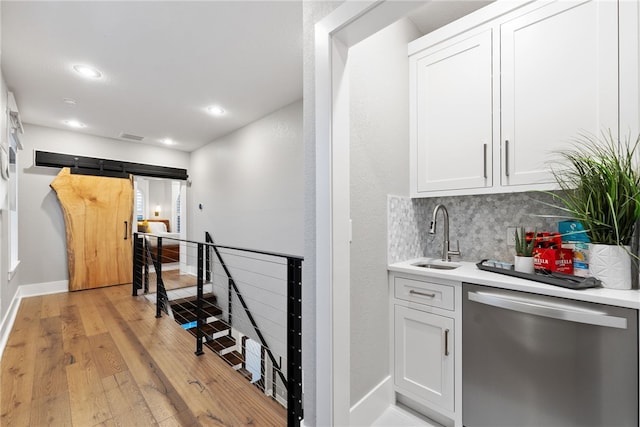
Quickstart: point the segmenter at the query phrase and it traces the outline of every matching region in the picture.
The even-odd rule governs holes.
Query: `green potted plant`
[[[620,289],[631,289],[631,262],[629,246],[634,232],[635,225],[640,217],[640,174],[638,167],[637,149],[640,143],[640,136],[633,142],[629,138],[620,141],[609,132],[602,132],[600,137],[582,133],[575,140],[572,148],[559,152],[561,159],[559,166],[553,169],[554,178],[562,191],[549,193],[555,201],[557,207],[567,214],[566,218],[578,220],[583,226],[591,242],[589,260],[590,275],[600,279],[605,287]]]
[[[514,258],[514,269],[517,271],[527,273],[533,273],[534,271],[533,251],[535,243],[535,237],[527,241],[525,227],[521,227],[515,231],[515,246],[516,254]],[[536,233],[534,230],[533,237]]]

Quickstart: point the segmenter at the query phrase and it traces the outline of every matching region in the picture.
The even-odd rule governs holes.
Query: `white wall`
[[[7,196],[8,188],[6,181],[0,179],[0,337],[4,336],[5,332],[8,327],[8,322],[5,322],[11,302],[16,293],[17,289],[18,277],[14,276],[13,280],[8,281],[8,255],[9,239],[8,216],[8,200]],[[7,110],[7,86],[4,77],[0,71],[0,144],[7,148],[9,143],[8,138],[8,129],[6,112]],[[2,59],[0,51],[0,70],[1,70]],[[0,15],[1,17],[2,4],[0,1]]]
[[[389,375],[389,329],[387,277],[387,194],[409,195],[408,165],[409,161],[409,104],[407,43],[422,35],[409,19],[402,19],[352,47],[349,52],[350,116],[350,180],[351,216],[353,224],[353,236],[351,251],[351,406]]]
[[[303,168],[302,101],[298,101],[193,152],[189,169],[192,182],[188,204],[190,239],[203,242],[205,231],[209,232],[217,244],[295,255],[303,255]],[[222,250],[223,257],[250,311],[276,358],[286,359],[286,295],[287,289],[285,260],[281,258],[271,259],[267,262],[254,261],[261,256],[242,253],[240,257],[232,255],[233,251]],[[233,326],[254,339],[258,339],[244,311],[234,297]],[[217,267],[214,271],[214,292],[226,313],[228,284],[221,270]],[[192,246],[187,262],[194,265],[197,260]],[[283,367],[286,373],[286,362]]]
[[[4,325],[3,321],[7,313],[12,300],[16,293],[18,285],[18,275],[14,276],[10,282],[8,279],[9,259],[8,261],[9,247],[8,186],[6,181],[0,178],[0,319],[1,325]],[[4,147],[8,149],[9,143],[8,139],[7,106],[7,87],[3,76],[0,73],[0,142]],[[0,334],[4,331],[0,330]]]
[[[146,206],[146,214],[145,218],[156,218],[154,213],[158,205],[160,208],[160,213],[157,218],[172,220],[172,180],[148,179],[148,206]],[[171,223],[171,229],[174,230],[175,224]]]
[[[298,101],[275,112],[241,129],[210,143],[192,153],[189,171],[192,181],[189,208],[190,239],[202,241],[207,230],[218,244],[298,255],[303,254],[303,156],[302,133],[302,102]]]
[[[150,164],[188,169],[189,163],[189,153],[169,149],[162,147],[156,147],[32,125],[25,125],[25,132],[21,139],[25,150],[20,152],[19,165],[19,232],[20,284],[32,284],[68,280],[65,228],[62,211],[55,193],[49,186],[60,169],[34,166],[34,151],[37,150]]]

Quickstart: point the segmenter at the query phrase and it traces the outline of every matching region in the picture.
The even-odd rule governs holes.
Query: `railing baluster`
[[[142,247],[143,253],[142,257],[144,266],[144,292],[145,294],[149,292],[149,262],[153,260],[149,258],[147,248],[148,243],[146,239],[142,239]]]
[[[206,249],[205,256],[205,276],[207,283],[211,282],[211,247],[207,246],[206,245],[205,251]],[[211,241],[210,235],[206,233],[205,239],[208,243],[210,239]]]
[[[271,383],[272,385],[272,395],[273,397],[277,396],[277,377],[276,366],[272,364],[272,371],[271,375],[272,379]],[[279,357],[279,366],[282,366],[282,357]]]
[[[160,288],[163,287],[162,276],[162,265],[161,261],[162,257],[162,237],[157,237],[156,254],[156,262],[154,262],[154,266],[156,271],[156,318],[161,318],[161,302],[162,298]]]
[[[203,277],[204,277],[203,272],[203,244],[199,242],[197,249],[197,304],[197,312],[196,310],[197,318],[196,335],[197,341],[195,354],[199,356],[203,354],[203,335],[202,328],[204,320],[203,317]]]
[[[138,236],[138,233],[134,233],[133,238],[133,251],[132,292],[132,296],[138,296],[138,289],[142,288],[142,266],[141,262],[142,254],[141,240]]]
[[[288,419],[288,426],[298,427],[303,417],[302,386],[302,322],[301,318],[302,310],[302,294],[301,290],[302,280],[302,263],[300,259],[287,258],[287,313],[287,377],[288,393],[287,397]]]
[[[232,319],[232,312],[233,302],[232,285],[233,279],[230,277],[228,277],[228,322],[229,326],[233,326]]]

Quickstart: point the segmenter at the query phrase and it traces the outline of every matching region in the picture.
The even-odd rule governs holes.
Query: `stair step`
[[[203,297],[203,312],[206,313],[207,319],[214,318],[210,323],[203,324],[202,329],[205,340],[204,345],[214,352],[251,383],[253,374],[242,366],[244,362],[244,358],[241,353],[235,350],[236,344],[236,340],[229,334],[230,326],[227,322],[215,318],[223,312],[214,304],[218,301],[214,294],[205,294]],[[197,297],[193,296],[169,301],[170,306],[174,317],[177,322],[183,325],[197,321]],[[187,329],[194,337],[197,333],[196,326]],[[255,383],[264,390],[264,381]]]
[[[191,296],[189,297],[181,298],[169,301],[171,305],[176,304],[191,304],[195,307],[197,299],[197,296]],[[217,301],[217,297],[212,293],[206,293],[208,294],[203,294],[203,300],[208,302],[214,305]]]
[[[177,311],[179,312],[173,311],[174,319],[181,325],[197,321],[197,317],[196,313],[189,311]],[[220,311],[210,310],[209,312],[205,311],[205,320],[211,317],[215,317],[215,316],[220,314]]]
[[[234,351],[228,353],[223,355],[221,355],[222,359],[223,359],[236,370],[240,369],[244,360],[243,356],[238,352],[234,350]]]
[[[202,329],[204,336],[209,338],[209,341],[220,337],[219,333],[220,334],[225,334],[231,327],[225,322],[221,320],[217,320],[211,323],[207,323],[203,325]],[[197,332],[195,327],[194,327],[187,329],[192,335],[196,336]]]
[[[216,320],[216,321],[209,324],[215,333],[219,332],[223,332],[226,331],[230,329],[230,325],[226,322],[221,320]]]
[[[178,323],[183,324],[192,322],[197,320],[197,308],[189,308],[182,305],[176,305],[178,306],[170,305],[175,318]],[[213,317],[218,315],[222,313],[222,310],[215,306],[206,306],[202,308],[206,318]]]
[[[210,323],[207,323],[203,324],[202,329],[203,337],[206,339],[211,339],[212,333],[214,333],[210,325]],[[197,334],[197,326],[194,326],[186,330],[194,336],[198,335]]]
[[[228,335],[223,336],[210,341],[205,342],[205,345],[218,354],[223,355],[230,352],[228,351],[224,351],[236,346],[236,340],[232,337]]]
[[[186,310],[195,311],[197,308],[197,301],[184,301],[180,302],[170,301],[169,303],[174,310]],[[217,307],[214,300],[203,299],[202,304],[203,308],[212,307]]]
[[[209,315],[209,317],[217,315],[222,313],[222,310],[218,307],[214,305],[203,305],[202,309],[204,313]],[[173,312],[181,312],[188,313],[186,312],[197,313],[197,307],[190,307],[182,305],[175,306],[171,306]]]

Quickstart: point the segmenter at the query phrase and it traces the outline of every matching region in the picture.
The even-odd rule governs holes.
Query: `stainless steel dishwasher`
[[[606,427],[629,426],[638,427],[638,314],[637,310],[531,294],[464,283],[462,343],[463,423],[465,427],[582,427],[593,426]]]

